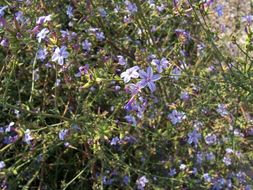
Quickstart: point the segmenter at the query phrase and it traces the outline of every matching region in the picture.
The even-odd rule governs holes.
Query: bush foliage
[[[215,27],[213,23],[224,16],[223,6],[219,1],[207,0],[124,0],[60,0],[56,1],[42,0],[2,0],[0,6],[0,136],[0,181],[1,189],[38,189],[42,190],[69,189],[212,189],[250,189],[253,184],[252,123],[253,88],[252,83],[253,72],[252,45],[252,15],[243,15],[234,25],[242,27],[243,38],[238,35],[239,27],[228,38],[223,38],[225,31]]]

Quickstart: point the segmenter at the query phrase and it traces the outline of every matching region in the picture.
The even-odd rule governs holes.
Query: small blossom
[[[232,163],[232,161],[230,157],[226,156],[223,158],[223,163],[227,166],[231,165]]]
[[[215,9],[216,12],[219,17],[221,17],[223,14],[223,5],[218,5]]]
[[[9,43],[7,39],[5,38],[1,40],[0,45],[3,47],[8,47],[9,45]]]
[[[180,96],[180,100],[181,99],[184,101],[186,101],[190,99],[190,96],[188,92],[184,91],[185,92],[181,92]]]
[[[190,144],[194,143],[195,147],[198,143],[198,141],[201,137],[201,134],[196,131],[198,130],[194,130],[194,131],[188,134],[188,144]]]
[[[67,7],[66,13],[69,18],[72,18],[73,16],[73,7],[69,5]]]
[[[126,8],[129,13],[134,13],[138,11],[138,9],[135,3],[132,3],[128,0],[125,1]]]
[[[98,11],[101,17],[106,17],[107,15],[107,13],[104,8],[99,8]]]
[[[110,143],[110,145],[117,145],[118,144],[120,140],[119,137],[116,137],[112,138],[112,139]]]
[[[4,161],[0,161],[0,169],[2,169],[6,167],[6,165]]]
[[[242,17],[242,22],[248,22],[246,23],[251,24],[253,20],[253,15],[247,15]]]
[[[227,110],[225,105],[223,104],[219,104],[217,109],[215,110],[223,117],[224,117],[230,114],[229,113]]]
[[[122,65],[126,65],[126,59],[124,59],[124,57],[120,55],[117,56],[118,60],[118,64],[124,66]]]
[[[176,169],[175,168],[171,168],[169,172],[169,176],[171,176],[171,177],[177,174]]]
[[[157,66],[157,69],[158,73],[162,73],[164,68],[165,70],[168,66],[169,62],[166,58],[162,58],[161,60],[155,59],[152,60],[151,64]]]
[[[61,131],[60,129],[59,135],[58,133],[59,139],[63,141],[68,133],[68,130],[66,129],[62,129]]]
[[[88,51],[90,51],[91,47],[92,44],[86,39],[86,40],[82,42],[82,46],[83,50]]]
[[[215,144],[217,140],[216,135],[214,134],[208,134],[205,138],[205,142],[209,145]]]
[[[152,67],[148,67],[146,72],[142,70],[139,71],[140,78],[142,78],[142,80],[138,83],[143,89],[146,86],[148,86],[151,92],[154,92],[156,89],[155,83],[153,83],[161,78],[161,75],[157,74],[153,75],[153,72]]]
[[[187,166],[184,164],[182,164],[179,166],[180,170],[185,170]]]
[[[0,5],[0,17],[3,17],[5,13],[4,14],[5,9],[9,8],[7,7],[9,6],[5,6],[1,7]]]
[[[139,73],[137,72],[139,69],[139,67],[138,66],[134,66],[134,67],[127,69],[125,72],[121,73],[120,77],[123,78],[124,82],[127,83],[132,79],[130,78],[137,78],[139,77]]]
[[[43,49],[39,49],[37,53],[37,59],[41,60],[41,61],[45,60],[48,53],[46,49],[44,47]]]
[[[46,22],[51,21],[51,16],[53,15],[49,15],[47,16],[43,16],[39,17],[39,18],[36,22],[36,24],[42,25],[43,24]]]
[[[149,181],[146,177],[147,176],[143,176],[141,177],[136,181],[137,187],[138,189],[143,190],[146,185]]]
[[[25,134],[23,140],[25,142],[28,144],[31,144],[31,142],[29,141],[33,140],[33,137],[32,137],[29,129],[28,128],[25,132]]]
[[[169,114],[168,117],[174,126],[175,125],[178,123],[181,123],[185,118],[186,120],[186,116],[184,112],[176,111],[178,110],[173,110],[172,113]]]
[[[205,173],[204,175],[203,173],[203,177],[206,182],[211,182],[211,178],[209,174],[208,173]]]
[[[42,29],[37,35],[38,41],[40,43],[42,39],[44,39],[47,35],[49,32],[50,31],[46,28]]]
[[[17,21],[22,23],[23,21],[24,23],[24,19],[23,12],[19,11],[15,13],[15,18]]]
[[[69,54],[66,49],[68,48],[64,46],[60,47],[62,48],[57,47],[54,52],[52,57],[52,61],[56,62],[57,61],[59,65],[63,65],[64,61],[64,59],[66,59],[69,55]]]
[[[105,39],[104,33],[102,32],[96,31],[95,33],[97,40],[102,41]]]

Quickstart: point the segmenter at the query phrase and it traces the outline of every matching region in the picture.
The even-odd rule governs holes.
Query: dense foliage
[[[219,1],[211,0],[62,0],[55,1],[44,0],[3,0],[0,4],[0,165],[0,181],[1,189],[38,189],[42,190],[71,189],[212,189],[250,189],[253,184],[252,121],[253,86],[252,81],[253,74],[252,15],[242,15],[234,25],[236,29],[227,37],[225,31],[226,25],[221,30],[215,21],[224,16],[223,6]]]

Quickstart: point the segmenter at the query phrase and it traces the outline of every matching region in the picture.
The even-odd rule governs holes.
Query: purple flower
[[[97,40],[102,41],[105,39],[104,33],[102,32],[96,31],[95,33]]]
[[[107,13],[104,8],[99,8],[98,11],[101,17],[106,17],[107,15]]]
[[[141,177],[136,181],[137,187],[138,189],[143,190],[146,185],[149,181],[146,177],[147,176],[143,176]]]
[[[83,50],[87,51],[91,51],[90,50],[92,44],[86,39],[86,40],[82,42],[82,46]]]
[[[4,16],[4,12],[7,7],[8,9],[8,6],[5,6],[1,7],[0,5],[0,17],[3,17]]]
[[[73,16],[73,7],[69,5],[67,7],[66,13],[69,18],[72,18]]]
[[[175,168],[171,168],[169,172],[169,176],[173,176],[177,174],[175,173],[177,173]]]
[[[6,165],[4,161],[0,161],[0,169],[2,169],[6,167]]]
[[[67,47],[65,46],[60,47],[62,48],[57,47],[54,52],[52,57],[52,61],[56,62],[57,61],[59,65],[63,65],[64,61],[64,59],[68,57],[69,55],[70,54],[66,51]]]
[[[126,8],[129,13],[134,13],[138,11],[138,9],[135,3],[132,3],[128,0],[126,0],[125,3]]]
[[[4,39],[1,40],[0,45],[4,47],[8,47],[9,45],[9,44],[8,40],[4,38]]]
[[[15,13],[15,18],[17,21],[22,23],[23,21],[24,23],[24,19],[23,12],[19,11]]]
[[[157,66],[157,70],[159,73],[163,72],[163,69],[166,69],[168,67],[169,61],[165,58],[160,59],[162,60],[157,59],[153,59],[151,63],[153,65]]]
[[[153,92],[156,90],[156,87],[154,82],[160,79],[162,77],[158,74],[153,75],[153,72],[152,67],[148,67],[146,72],[142,70],[139,71],[140,78],[142,78],[142,79],[139,83],[140,87],[144,88],[144,87],[148,85],[149,89],[150,89],[152,93]]]
[[[49,16],[44,16],[38,17],[40,18],[36,21],[36,25],[37,24],[41,25],[46,22],[51,21],[51,16],[53,15],[47,15]]]
[[[227,110],[225,105],[223,104],[219,104],[217,109],[215,110],[223,117],[224,117],[230,114],[229,113]]]
[[[197,143],[198,145],[198,141],[201,137],[201,134],[196,131],[198,130],[194,130],[194,131],[188,134],[188,144],[190,144],[194,143],[196,147]]]
[[[50,31],[46,28],[42,29],[37,35],[38,41],[40,43],[42,39],[44,39],[47,35],[49,32]]]
[[[39,49],[37,53],[37,59],[41,60],[41,61],[45,60],[48,53],[46,49],[44,47],[43,49]]]
[[[117,145],[118,144],[120,140],[119,137],[116,137],[112,138],[112,139],[110,143],[110,145]]]
[[[117,56],[118,60],[118,64],[124,66],[122,65],[126,65],[126,59],[124,59],[124,57],[120,55]]]
[[[253,15],[247,15],[242,17],[242,22],[248,22],[246,23],[251,24],[253,20]]]
[[[215,9],[216,12],[219,17],[223,15],[223,5],[218,5]]]
[[[217,139],[215,134],[208,134],[205,138],[205,142],[209,145],[214,144],[216,143]]]
[[[130,115],[126,115],[128,116],[125,116],[126,121],[134,126],[138,125],[137,124],[135,117]]]
[[[226,156],[223,158],[223,163],[227,166],[231,165],[232,163],[232,161],[230,157]]]
[[[186,120],[186,116],[184,112],[176,111],[178,110],[173,110],[172,113],[169,114],[168,117],[174,126],[175,125],[178,123],[181,123],[185,118]]]
[[[58,133],[59,139],[63,141],[68,133],[68,130],[66,129],[62,129],[61,131],[60,129],[59,135]]]
[[[28,128],[25,132],[25,134],[23,140],[25,142],[28,144],[32,144],[31,143],[30,141],[34,139],[33,138],[30,133],[30,131]]]
[[[124,176],[123,178],[123,182],[126,186],[127,185],[130,183],[130,180],[129,176]]]
[[[208,173],[205,173],[204,175],[203,173],[203,177],[206,182],[211,182],[211,178],[209,174]]]
[[[180,96],[180,100],[181,99],[184,101],[186,101],[190,99],[190,96],[188,92],[184,91],[185,92],[181,92]]]
[[[127,83],[132,79],[130,78],[137,78],[139,77],[139,73],[137,72],[139,69],[139,67],[138,66],[134,66],[134,67],[127,69],[125,72],[121,73],[120,77],[123,78],[124,82]]]

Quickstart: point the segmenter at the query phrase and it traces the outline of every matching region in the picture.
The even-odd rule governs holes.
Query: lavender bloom
[[[120,55],[117,56],[118,60],[118,64],[124,66],[122,65],[126,65],[126,59],[124,59],[124,57]]]
[[[118,137],[114,137],[113,139],[112,137],[112,141],[111,139],[110,145],[117,145],[119,143],[120,139]]]
[[[247,15],[242,17],[242,22],[248,22],[246,23],[251,24],[253,20],[253,15]]]
[[[164,72],[163,71],[164,68],[165,70],[168,66],[169,62],[166,58],[162,58],[161,60],[155,59],[152,60],[151,64],[157,66],[157,69],[158,73]]]
[[[92,44],[86,39],[86,40],[82,42],[82,46],[83,50],[88,51],[90,51],[91,47]]]
[[[62,140],[62,142],[65,138],[68,132],[68,130],[66,129],[62,129],[59,133],[58,135],[60,140]]]
[[[23,140],[25,142],[30,145],[32,143],[29,141],[33,140],[33,138],[30,133],[30,131],[28,128],[25,132],[25,134]]]
[[[126,0],[125,3],[126,8],[129,13],[134,13],[138,11],[138,9],[135,3],[132,3],[128,0]]]
[[[44,39],[47,35],[49,32],[50,31],[46,28],[42,29],[37,35],[38,41],[40,43],[42,39]]]
[[[106,17],[107,15],[107,13],[104,8],[99,8],[98,11],[101,17]]]
[[[143,176],[141,177],[136,181],[137,187],[139,190],[144,190],[144,188],[149,181],[146,177],[147,176]]]
[[[53,15],[49,15],[47,16],[43,16],[39,17],[39,18],[36,22],[36,24],[41,25],[46,22],[51,21],[51,16]]]
[[[146,72],[142,70],[139,71],[139,74],[142,79],[138,84],[143,88],[148,85],[148,86],[152,93],[153,92],[156,90],[156,87],[154,82],[160,79],[162,77],[158,74],[153,75],[153,72],[152,67],[148,67]]]
[[[168,117],[174,126],[175,125],[178,123],[181,123],[185,118],[186,120],[186,116],[184,112],[176,111],[178,110],[173,110],[172,113],[169,114]]]
[[[6,20],[2,17],[0,15],[0,28],[3,27],[7,26],[6,25]]]
[[[190,144],[194,143],[195,147],[198,143],[198,139],[202,138],[201,137],[201,134],[196,131],[198,130],[194,130],[194,131],[188,134],[188,144]]]
[[[204,180],[207,182],[211,182],[211,178],[209,174],[207,173],[206,172],[203,176]]]
[[[223,163],[227,166],[231,165],[232,163],[232,161],[230,157],[226,156],[223,158]]]
[[[87,64],[84,66],[80,66],[79,68],[79,72],[76,74],[74,75],[77,77],[81,77],[79,76],[87,74],[89,69],[89,65]]]
[[[124,82],[127,83],[132,79],[130,78],[137,78],[139,77],[139,73],[137,72],[139,69],[139,67],[138,66],[134,66],[134,67],[127,69],[125,72],[121,73],[120,77],[123,78]]]
[[[190,96],[188,92],[184,91],[185,92],[181,92],[180,96],[180,100],[181,99],[184,101],[186,101],[190,99]]]
[[[9,6],[5,6],[1,7],[0,5],[0,17],[3,17],[5,13],[4,14],[5,9],[9,8],[7,7]]]
[[[229,113],[227,110],[225,105],[223,104],[219,104],[217,109],[215,110],[223,117],[224,117],[230,114]]]
[[[130,183],[130,180],[129,176],[124,176],[123,178],[123,182],[126,186],[127,185]]]
[[[103,41],[105,38],[104,33],[102,32],[96,31],[95,33],[96,37],[99,41]]]
[[[4,161],[0,161],[0,169],[2,169],[6,167],[6,165]]]
[[[134,116],[128,115],[124,117],[126,118],[124,119],[126,119],[128,123],[132,124],[134,126],[138,125],[137,124],[137,122]]]
[[[209,145],[215,144],[217,140],[216,135],[214,134],[208,134],[205,138],[205,142]]]
[[[2,39],[0,43],[1,46],[4,47],[8,47],[9,45],[9,43],[7,39]]]
[[[215,9],[216,12],[219,17],[223,15],[223,5],[218,5]]]
[[[211,152],[210,152],[206,154],[206,159],[210,161],[214,160],[215,159],[215,155]]]
[[[68,57],[69,55],[70,54],[66,51],[67,47],[65,46],[60,47],[62,48],[57,47],[54,52],[52,57],[52,61],[56,62],[57,61],[59,65],[63,65],[64,61],[64,59]]]
[[[69,18],[72,18],[73,16],[73,7],[69,5],[67,7],[66,13]]]
[[[42,61],[45,60],[48,53],[46,49],[44,47],[43,49],[39,49],[37,53],[37,59]]]
[[[171,168],[169,172],[169,176],[171,176],[171,177],[175,175],[177,174],[175,173],[177,173],[175,168]]]
[[[178,80],[181,74],[181,70],[177,67],[176,67],[172,70],[171,74],[172,76],[170,77],[174,79],[177,80]]]
[[[22,23],[23,21],[24,23],[24,17],[22,12],[21,11],[17,11],[19,12],[15,13],[15,18],[17,21]]]

